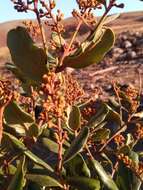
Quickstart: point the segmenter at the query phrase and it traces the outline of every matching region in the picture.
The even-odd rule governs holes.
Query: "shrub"
[[[119,84],[113,83],[114,99],[109,98],[106,102],[102,100],[85,100],[83,97],[84,93],[77,82],[67,73],[66,68],[71,67],[76,69],[80,69],[101,61],[105,54],[110,50],[114,43],[115,39],[114,32],[106,24],[115,19],[118,15],[106,16],[112,7],[122,8],[124,4],[117,4],[115,0],[110,0],[108,3],[104,0],[88,1],[76,0],[79,7],[79,11],[73,10],[73,16],[79,21],[75,33],[68,44],[64,39],[64,27],[61,22],[63,15],[59,9],[56,16],[52,13],[55,6],[54,0],[48,2],[35,0],[33,1],[13,1],[16,11],[23,12],[33,11],[36,15],[38,23],[38,27],[30,22],[26,24],[26,28],[22,27],[18,27],[9,31],[7,37],[7,45],[10,51],[13,63],[7,63],[6,66],[16,77],[19,81],[19,85],[18,90],[10,81],[4,80],[0,80],[0,138],[1,142],[0,151],[0,179],[1,189],[16,190],[24,189],[29,190],[33,189],[38,190],[50,189],[79,190],[99,190],[103,189],[116,190],[127,190],[131,189],[136,190],[141,189],[142,179],[143,165],[141,161],[142,157],[142,147],[140,146],[143,137],[142,122],[142,115],[140,103],[140,95],[137,90],[129,87],[123,88]],[[91,31],[88,37],[82,42],[78,44],[75,39],[82,23],[87,25]],[[51,40],[48,46],[46,40],[42,23],[41,18],[47,18],[47,25],[51,27]],[[105,11],[102,17],[97,22],[91,10],[96,9],[104,7]],[[42,40],[42,47],[38,47],[34,42],[31,36],[34,37],[40,33]]]

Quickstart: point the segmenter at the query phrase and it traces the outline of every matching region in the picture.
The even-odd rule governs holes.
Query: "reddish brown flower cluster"
[[[140,175],[143,174],[143,163],[141,162],[140,162],[137,169],[136,168],[136,172]]]
[[[98,5],[96,4],[98,4],[100,3],[96,0],[77,0],[77,4],[78,3],[80,9],[94,8]]]
[[[136,164],[132,161],[133,160],[128,157],[130,156],[125,155],[122,153],[118,155],[118,159],[122,161],[128,168],[135,168],[136,166]]]
[[[66,102],[70,105],[73,105],[77,102],[79,102],[84,94],[84,92],[78,83],[71,75],[67,74],[66,76],[65,74],[65,83],[66,87],[65,92],[65,98]]]
[[[123,146],[125,141],[125,138],[120,134],[121,135],[117,135],[114,139],[114,142],[119,146]]]
[[[141,162],[138,163],[138,164],[133,161],[133,160],[129,158],[129,156],[123,154],[119,154],[121,155],[118,155],[118,159],[122,161],[126,166],[127,167],[131,169],[131,170],[135,172],[136,175],[142,178],[141,175],[142,173],[143,175],[143,163]]]
[[[64,32],[64,27],[62,23],[61,22],[64,18],[64,14],[59,10],[57,10],[57,15],[52,14],[52,10],[55,8],[56,4],[54,0],[50,0],[49,3],[49,4],[44,1],[40,1],[41,4],[43,8],[44,9],[40,9],[40,16],[41,18],[44,17],[48,19],[52,20],[52,22],[47,20],[45,23],[46,24],[51,27],[51,30],[57,32],[59,34],[63,32]]]
[[[135,134],[134,132],[134,137],[138,140],[143,139],[143,126],[139,123],[136,124]]]
[[[14,90],[13,92],[12,86],[10,81],[4,81],[0,80],[0,107],[4,106],[11,100],[14,95]]]
[[[44,112],[41,114],[42,120],[44,115],[45,119],[48,121],[52,119],[52,117],[59,117],[63,118],[64,116],[64,111],[66,107],[66,103],[64,93],[64,82],[63,78],[61,74],[56,74],[53,72],[51,72],[46,75],[43,76],[43,82],[41,86],[41,89],[40,94],[43,95],[44,100],[43,102],[43,106]]]
[[[28,32],[34,40],[36,38],[41,34],[40,30],[39,25],[31,21],[24,21],[23,24],[25,25]]]
[[[128,97],[131,103],[131,112],[135,112],[137,109],[139,105],[138,96],[138,90],[129,86],[125,91],[126,96]]]
[[[84,107],[82,111],[81,111],[83,118],[87,119],[93,117],[91,116],[95,115],[96,111],[97,111],[95,107],[93,107],[93,103],[95,102],[91,100],[89,104],[85,107]]]

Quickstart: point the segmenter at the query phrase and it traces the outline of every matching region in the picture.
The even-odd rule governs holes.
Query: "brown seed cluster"
[[[12,98],[14,94],[13,93],[12,86],[10,81],[4,81],[0,80],[0,107],[5,106]]]
[[[137,169],[136,168],[136,172],[140,175],[143,174],[143,163],[141,162],[140,162]]]
[[[96,108],[92,106],[94,102],[94,101],[91,100],[89,104],[85,107],[84,107],[82,111],[81,111],[83,118],[87,119],[93,117],[91,116],[95,115],[97,110],[96,109]]]
[[[66,87],[65,91],[66,89],[65,94],[65,99],[66,101],[69,105],[73,105],[77,102],[79,102],[84,94],[84,91],[83,91],[78,83],[71,75],[67,74],[65,76],[65,83]]]
[[[41,89],[39,93],[42,99],[42,104],[43,110],[39,117],[40,122],[41,120],[48,123],[51,127],[53,127],[55,123],[53,123],[53,118],[60,118],[63,120],[65,120],[67,116],[66,114],[67,110],[67,109],[70,105],[74,105],[77,101],[79,101],[82,95],[83,95],[83,91],[80,88],[77,82],[69,75],[59,73],[49,72],[49,73],[43,76],[43,81],[41,87]]]
[[[122,153],[118,155],[118,159],[122,161],[128,168],[135,168],[135,166],[136,164],[132,161],[133,160],[128,157],[130,156],[125,155]]]
[[[98,2],[97,0],[77,0],[77,2],[79,6],[80,9],[91,8],[93,8],[97,6]]]
[[[44,18],[49,19],[51,20],[47,20],[46,19],[45,24],[51,27],[51,30],[57,32],[59,34],[63,32],[64,32],[64,27],[62,23],[60,22],[64,19],[64,15],[58,8],[57,13],[55,16],[52,12],[53,9],[55,8],[56,4],[54,0],[50,0],[49,3],[49,4],[44,1],[41,0],[40,2],[42,6],[43,9],[40,9],[40,16],[41,18],[46,17]],[[52,19],[52,23],[51,21]]]
[[[94,15],[91,11],[92,10],[84,11],[86,10],[81,10],[79,13],[78,11],[74,9],[72,12],[73,17],[74,17],[78,20],[83,20],[84,23],[88,25],[88,27],[91,27],[93,25],[94,26],[95,25],[97,21],[95,16]]]
[[[131,103],[131,111],[134,112],[136,111],[139,105],[138,98],[138,93],[137,89],[130,87],[128,87],[125,92]]]
[[[125,137],[124,139],[123,135],[119,134],[121,135],[117,135],[114,139],[114,142],[119,146],[123,146],[125,141]]]
[[[135,131],[134,135],[137,140],[143,139],[143,127],[139,122],[138,124],[137,122]]]
[[[23,24],[25,25],[28,32],[34,40],[36,38],[39,36],[40,36],[41,32],[40,31],[39,25],[31,21],[24,21]]]
[[[127,167],[133,170],[136,174],[137,175],[141,177],[141,174],[143,174],[143,163],[141,162],[140,162],[137,164],[131,159],[126,155],[122,154],[121,153],[118,157],[118,159],[122,161],[126,166]]]
[[[43,95],[44,100],[43,103],[43,107],[44,111],[41,115],[41,117],[43,120],[42,116],[47,118],[43,118],[47,120],[49,120],[48,121],[52,119],[52,115],[54,117],[64,117],[64,112],[66,108],[66,104],[64,92],[64,82],[63,78],[61,74],[56,74],[53,72],[51,72],[46,75],[43,76],[43,82],[41,86],[41,89],[40,94]]]

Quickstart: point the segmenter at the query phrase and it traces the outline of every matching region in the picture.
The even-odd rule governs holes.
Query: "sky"
[[[29,14],[21,13],[17,13],[13,8],[13,3],[9,0],[0,0],[0,23],[12,20],[23,19],[28,19],[26,18],[33,19],[34,17],[33,13],[27,13]],[[125,8],[124,9],[120,9],[114,8],[111,13],[120,13],[124,12],[137,11],[142,10],[143,12],[143,2],[141,2],[138,0],[117,0],[118,3],[123,3],[125,4]],[[57,4],[57,8],[60,8],[64,13],[65,17],[70,17],[72,9],[76,7],[76,0],[56,0]],[[99,12],[98,14],[100,15],[101,13]]]

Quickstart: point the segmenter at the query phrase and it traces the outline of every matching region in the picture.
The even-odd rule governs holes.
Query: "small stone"
[[[135,51],[129,51],[127,54],[127,58],[131,59],[136,58],[137,55]]]
[[[124,47],[127,48],[128,48],[132,47],[132,43],[130,41],[126,40],[124,43]]]
[[[123,53],[125,51],[121,48],[116,47],[116,48],[113,49],[113,56],[117,57]]]

